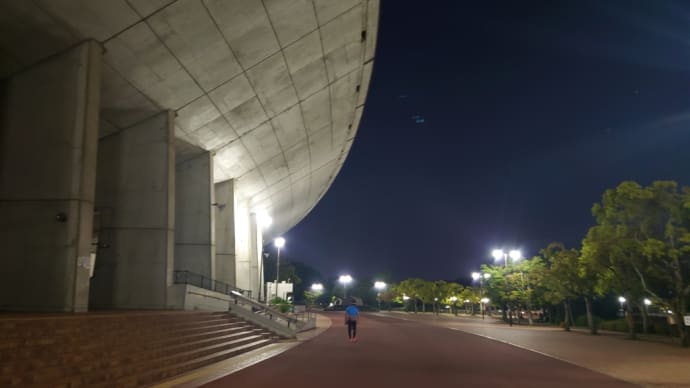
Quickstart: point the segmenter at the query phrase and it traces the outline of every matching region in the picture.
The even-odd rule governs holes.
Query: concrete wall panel
[[[99,146],[103,152],[99,155],[96,205],[101,215],[101,227],[99,242],[108,246],[99,250],[91,289],[91,306],[98,308],[166,308],[173,303],[168,300],[166,292],[172,281],[174,238],[174,212],[175,194],[173,112],[167,111],[119,133],[101,140]]]
[[[176,183],[175,245],[175,269],[190,271],[215,280],[215,261],[214,216],[215,210],[212,205],[215,195],[213,185],[212,164],[212,156],[208,151],[192,159],[176,164]]]
[[[99,117],[98,112],[101,69],[101,48],[93,42],[86,42],[11,78],[4,84],[0,130],[0,204],[0,242],[4,252],[0,260],[5,275],[0,283],[0,308],[11,310],[35,310],[84,311],[88,306],[88,297],[91,235]]]

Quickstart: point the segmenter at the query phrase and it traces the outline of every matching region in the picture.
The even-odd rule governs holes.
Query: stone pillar
[[[227,181],[215,184],[215,227],[216,249],[216,280],[235,286],[236,285],[235,268],[235,246],[234,193],[234,183],[231,179]]]
[[[175,270],[186,270],[216,280],[215,267],[215,230],[214,225],[215,211],[212,206],[215,196],[213,184],[213,157],[209,152],[205,152],[201,155],[177,164],[175,182],[176,191],[175,196],[176,201],[175,210]]]
[[[102,51],[97,43],[90,41],[81,44],[19,73],[2,83],[2,98],[0,102],[0,225],[0,273],[0,309],[32,311],[84,311],[88,308],[90,253],[97,151]]]
[[[175,180],[174,123],[174,112],[166,111],[133,126],[100,140],[99,148],[96,206],[100,213],[100,222],[99,247],[91,289],[91,306],[98,308],[165,308],[174,305],[167,297],[167,289],[172,283],[174,240]]]
[[[262,279],[262,275],[260,271],[262,255],[262,233],[260,224],[256,213],[250,213],[249,248],[249,289],[252,293],[252,297],[257,299],[260,298],[260,287]]]
[[[250,251],[251,237],[251,224],[250,213],[246,201],[236,199],[234,212],[235,216],[234,224],[235,222],[235,267],[236,287],[246,290],[251,290],[252,282],[251,266],[253,262]],[[254,292],[251,297],[255,297]]]

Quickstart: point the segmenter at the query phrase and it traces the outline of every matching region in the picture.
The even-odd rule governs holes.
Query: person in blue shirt
[[[353,342],[357,342],[357,321],[359,317],[359,312],[357,307],[355,301],[352,301],[350,305],[346,308],[345,313],[345,323],[348,328],[348,335],[349,341]]]

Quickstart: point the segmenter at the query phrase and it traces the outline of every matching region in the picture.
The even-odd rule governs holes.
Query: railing
[[[315,327],[316,317],[314,313],[305,311],[305,312],[285,314],[273,307],[262,304],[252,299],[250,290],[245,290],[231,286],[226,283],[217,281],[199,274],[184,270],[177,270],[173,272],[175,284],[188,284],[201,288],[225,294],[231,296],[230,306],[230,310],[244,318],[260,325],[263,324],[282,335],[289,337],[294,337],[297,332],[310,329]]]
[[[230,285],[226,283],[215,280],[196,273],[184,270],[175,270],[173,273],[173,282],[176,284],[189,284],[201,288],[229,295],[231,295],[233,291],[238,292],[242,295],[248,298],[251,298],[251,290],[244,290]]]
[[[259,314],[270,320],[284,323],[289,328],[300,330],[307,325],[307,323],[316,319],[316,315],[314,313],[307,311],[300,313],[291,313],[287,314],[279,311],[272,307],[260,303],[235,292],[231,292],[230,295],[233,299],[232,304],[238,305],[243,307],[255,314]]]

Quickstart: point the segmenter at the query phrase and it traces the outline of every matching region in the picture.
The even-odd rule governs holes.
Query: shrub
[[[601,330],[606,330],[622,332],[628,332],[628,322],[624,319],[615,319],[617,320],[601,321],[599,327]]]

